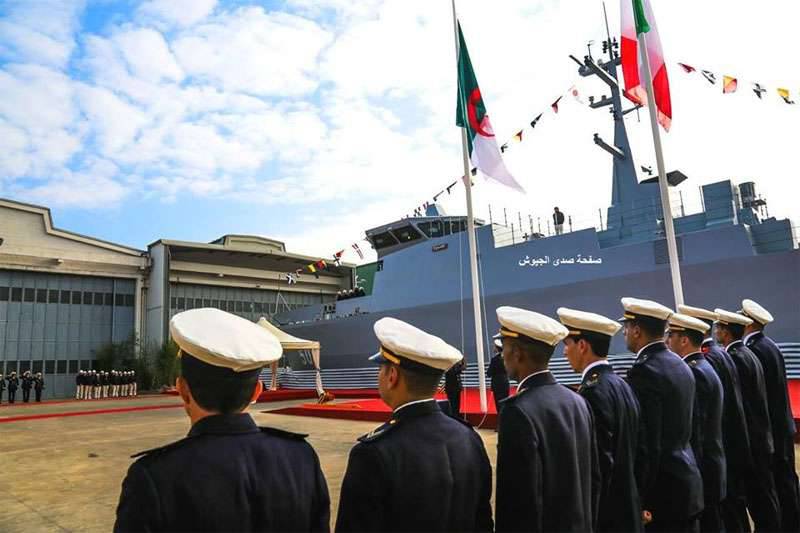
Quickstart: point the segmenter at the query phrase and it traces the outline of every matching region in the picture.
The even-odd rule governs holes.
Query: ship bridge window
[[[444,230],[444,226],[441,220],[436,220],[429,222],[424,222],[417,225],[418,229],[419,229],[427,236],[431,238],[437,238],[445,235]]]
[[[383,233],[371,236],[371,240],[376,250],[380,249],[397,244],[399,243],[396,238],[392,234],[388,232]]]
[[[420,233],[412,226],[408,225],[400,228],[394,229],[393,233],[401,243],[404,243],[420,239],[421,237]]]

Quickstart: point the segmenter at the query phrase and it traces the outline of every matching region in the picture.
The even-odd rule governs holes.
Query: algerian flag
[[[625,83],[626,95],[631,101],[644,106],[647,102],[645,79],[638,47],[638,34],[644,34],[652,81],[654,97],[658,114],[658,123],[669,132],[672,114],[668,76],[656,23],[649,0],[621,0],[621,28],[622,32],[621,45],[622,66]]]
[[[525,192],[506,168],[502,159],[478,84],[475,74],[473,70],[466,45],[459,22],[457,29],[459,42],[458,61],[458,84],[457,125],[467,130],[468,149],[472,165],[478,169],[486,176],[521,192]]]

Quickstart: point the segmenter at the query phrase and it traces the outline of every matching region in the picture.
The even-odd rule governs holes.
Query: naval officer
[[[502,358],[502,339],[500,333],[493,337],[494,354],[491,359],[487,371],[487,377],[489,377],[496,411],[499,414],[502,401],[509,396],[510,386],[508,376]]]
[[[704,509],[700,518],[700,532],[719,532],[725,529],[721,518],[720,505],[726,495],[726,463],[722,437],[723,390],[721,380],[703,354],[701,347],[705,334],[710,328],[707,324],[698,319],[682,314],[672,314],[668,320],[667,344],[670,350],[679,355],[690,368],[695,379],[695,399],[692,417],[692,427],[691,444],[703,481]]]
[[[643,508],[651,514],[652,520],[646,527],[646,531],[692,531],[703,508],[702,481],[690,443],[695,389],[694,378],[691,371],[676,354],[667,349],[664,338],[668,317],[673,313],[670,309],[656,302],[627,297],[620,300],[624,309],[623,330],[627,348],[638,355],[628,374],[629,382],[640,403],[640,428],[636,466],[637,476]]]
[[[634,393],[628,384],[615,373],[607,358],[611,340],[621,327],[619,323],[597,314],[560,307],[557,312],[560,321],[569,330],[569,334],[564,340],[564,354],[574,371],[583,374],[578,392],[589,404],[594,415],[595,431],[602,483],[600,493],[596,532],[643,531],[642,510],[634,470],[639,420],[639,405]]]
[[[774,321],[773,316],[764,308],[753,300],[745,299],[742,303],[742,313],[753,321],[750,325],[745,326],[744,344],[754,353],[761,363],[763,368],[775,452],[773,458],[772,468],[781,514],[781,531],[794,532],[800,531],[800,497],[795,462],[794,437],[796,430],[788,395],[785,364],[783,355],[773,340],[764,334],[764,327]]]
[[[381,399],[394,410],[389,421],[366,435],[352,448],[342,486],[336,526],[336,531],[492,531],[492,522],[490,501],[492,488],[491,466],[480,436],[466,421],[445,415],[434,398],[440,379],[446,370],[463,359],[462,353],[439,338],[397,319],[386,317],[374,323],[374,331],[379,343],[379,351],[369,359],[379,365],[378,384]]]
[[[496,312],[503,338],[503,359],[510,378],[518,381],[517,393],[503,401],[499,421],[497,462],[496,531],[594,531],[600,479],[592,413],[585,400],[565,386],[558,384],[547,367],[555,346],[568,335],[568,330],[558,322],[539,313],[511,307],[499,307]]]
[[[718,318],[715,312],[706,309],[681,304],[677,307],[679,312],[702,321],[709,327],[700,349],[719,377],[723,388],[722,436],[726,462],[726,496],[720,507],[725,530],[730,533],[750,532],[750,525],[746,507],[746,478],[752,467],[752,457],[737,368],[730,356],[712,335],[712,325]]]
[[[751,469],[746,478],[747,506],[757,531],[778,531],[780,527],[780,511],[771,467],[774,449],[765,383],[762,365],[750,349],[745,346],[742,340],[745,328],[752,323],[751,319],[743,315],[717,308],[715,311],[718,317],[714,327],[718,342],[724,345],[736,365],[739,376],[751,450]]]
[[[165,446],[137,454],[123,482],[114,531],[329,531],[329,495],[317,455],[302,435],[257,426],[245,409],[259,397],[262,389],[258,376],[262,367],[280,357],[282,349],[277,339],[265,329],[237,316],[216,309],[202,308],[176,314],[170,322],[170,334],[179,347],[181,370],[176,386],[192,426],[186,438]]]

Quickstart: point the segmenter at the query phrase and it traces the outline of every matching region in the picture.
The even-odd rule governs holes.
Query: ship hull
[[[781,344],[800,343],[800,250],[786,252],[718,260],[681,266],[685,301],[696,306],[737,310],[743,298],[753,298],[770,310],[777,320],[769,326],[768,334]],[[370,310],[349,316],[281,326],[295,336],[317,340],[322,344],[321,359],[323,369],[361,368],[367,365],[367,359],[378,347],[371,326],[380,318],[390,316],[406,321],[442,338],[463,351],[469,362],[476,362],[476,352],[472,300],[465,296],[431,304]],[[503,305],[517,306],[554,316],[558,307],[567,307],[595,312],[614,318],[621,314],[620,297],[629,296],[649,299],[673,305],[673,293],[668,266],[662,265],[649,271],[619,275],[533,288],[518,287],[500,292],[487,291],[483,302],[485,346],[490,346],[488,339],[499,329],[494,310]],[[622,354],[627,352],[622,335],[617,335],[612,342],[611,353]],[[556,357],[561,357],[561,351],[557,348]]]

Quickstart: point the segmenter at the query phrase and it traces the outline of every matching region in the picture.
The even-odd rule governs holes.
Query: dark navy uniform
[[[336,531],[492,531],[492,521],[490,501],[492,488],[491,467],[481,438],[467,423],[444,414],[432,399],[408,404],[397,409],[390,421],[360,439],[351,451],[342,486],[336,526]]]
[[[800,496],[795,465],[794,437],[796,429],[789,401],[784,358],[780,350],[774,341],[759,331],[746,337],[746,344],[759,360],[763,368],[774,448],[772,470],[781,512],[781,531],[800,531]]]
[[[640,427],[637,458],[637,475],[643,508],[652,513],[653,521],[649,529],[658,530],[665,527],[677,530],[686,529],[703,509],[702,479],[690,443],[695,392],[695,381],[692,373],[679,356],[668,350],[663,342],[654,342],[643,348],[628,374],[629,382],[639,401],[640,407]]]
[[[722,383],[714,370],[701,351],[684,357],[695,378],[696,389],[694,407],[692,417],[692,429],[691,444],[703,480],[704,510],[700,519],[700,530],[704,532],[718,532],[724,529],[721,516],[720,505],[725,498],[727,485],[725,451],[723,446],[722,431],[723,393]]]
[[[739,376],[751,450],[752,468],[747,477],[746,482],[748,507],[757,531],[777,531],[780,526],[780,511],[771,467],[774,448],[763,370],[761,364],[751,350],[746,347],[740,339],[730,344],[726,349],[737,368]]]
[[[327,486],[316,454],[303,436],[268,428],[259,428],[247,413],[227,415],[212,415],[196,422],[186,438],[164,447],[138,454],[143,456],[132,464],[123,483],[114,531],[329,531],[329,498]]]
[[[33,377],[26,373],[22,376],[22,385],[21,385],[23,396],[23,402],[28,404],[30,397],[30,391],[33,385]]]
[[[497,465],[496,531],[570,531],[581,532],[594,530],[600,486],[600,476],[592,413],[585,400],[565,386],[559,385],[549,371],[532,375],[521,381],[516,394],[503,401],[499,422]]]
[[[19,386],[19,379],[15,376],[10,376],[6,378],[8,385],[8,400],[11,404],[15,403],[15,398],[16,392]]]
[[[492,389],[496,412],[500,412],[500,403],[509,396],[510,385],[508,377],[502,357],[502,353],[496,353],[491,359],[487,371],[487,375],[490,379],[491,389]]]
[[[0,373],[0,403],[2,403],[3,390],[4,391],[5,390],[6,382],[5,378]]]
[[[44,380],[42,376],[36,376],[33,378],[34,384],[35,398],[36,402],[41,402],[41,398],[43,389],[45,388],[44,384]]]
[[[726,531],[730,533],[751,531],[746,509],[746,477],[752,469],[752,457],[737,368],[730,356],[721,346],[712,339],[706,339],[702,345],[702,350],[707,360],[717,373],[723,388],[723,406],[722,429],[723,446],[725,451],[727,487],[725,499],[721,502],[721,512]]]
[[[446,395],[450,404],[450,411],[453,416],[460,417],[460,411],[461,394],[463,390],[462,378],[461,375],[466,366],[463,360],[455,364],[445,372],[445,389]]]
[[[602,483],[600,493],[596,532],[643,531],[642,510],[634,470],[639,420],[639,405],[634,393],[626,382],[615,374],[610,364],[600,364],[590,368],[583,379],[578,392],[590,405],[594,418],[596,439]]]

